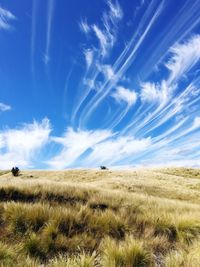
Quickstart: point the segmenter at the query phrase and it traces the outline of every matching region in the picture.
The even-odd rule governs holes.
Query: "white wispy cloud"
[[[116,79],[116,77],[113,69],[111,65],[107,64],[101,65],[100,64],[96,67],[98,67],[99,71],[103,73],[106,80],[113,81],[117,80]]]
[[[107,3],[109,10],[103,13],[102,22],[103,20],[103,26],[101,27],[95,24],[91,26],[92,29],[95,35],[99,42],[101,51],[100,52],[103,58],[104,57],[108,55],[109,51],[114,45],[116,41],[117,29],[117,25],[119,21],[123,18],[123,12],[118,2],[114,3],[113,2],[109,0]]]
[[[116,61],[113,65],[113,71],[114,69],[116,79],[114,81],[115,84],[117,78],[118,80],[122,78],[127,70],[133,62],[140,47],[153,26],[160,15],[163,9],[164,1],[161,1],[159,5],[156,4],[156,1],[152,1],[147,10],[144,16],[144,22],[143,20],[137,31],[133,36],[128,44],[119,56]],[[90,117],[105,98],[109,94],[113,87],[113,83],[108,81],[104,81],[106,82],[102,84],[102,88],[98,92],[85,106],[80,116],[80,120],[82,123],[87,122]],[[151,19],[147,20],[148,16]]]
[[[117,0],[114,4],[111,0],[108,0],[107,3],[110,9],[110,12],[109,12],[111,20],[114,22],[117,18],[117,20],[121,20],[123,17],[123,11],[121,7],[118,2]]]
[[[83,33],[88,34],[90,31],[90,27],[86,19],[82,20],[84,19],[82,19],[79,24],[80,29]]]
[[[2,111],[3,112],[11,110],[11,106],[0,102],[0,113]]]
[[[92,64],[93,63],[94,51],[91,49],[86,49],[85,51],[84,49],[85,61],[86,59],[87,68],[89,68]]]
[[[168,62],[164,65],[169,69],[170,73],[169,81],[170,83],[174,82],[185,75],[200,59],[200,35],[195,35],[188,40],[182,43],[178,43],[171,47],[169,51],[172,55]]]
[[[9,11],[5,9],[0,6],[0,29],[6,30],[10,30],[12,27],[10,23],[11,21],[16,19],[16,17]]]
[[[135,91],[131,90],[128,89],[123,87],[124,86],[118,86],[116,89],[111,95],[118,103],[125,102],[129,106],[134,105],[137,100],[137,95]]]
[[[140,153],[146,149],[151,145],[151,140],[150,138],[138,139],[133,138],[135,137],[127,136],[121,136],[123,137],[114,138],[112,139],[95,145],[92,152],[85,161],[85,164],[89,166],[98,166],[101,164],[105,164],[109,166],[117,164],[117,162],[121,161],[132,155],[132,156],[136,154]]]
[[[163,134],[158,135],[154,138],[152,138],[152,143],[150,147],[141,155],[138,162],[142,165],[143,161],[146,166],[151,165],[157,166],[162,165],[171,165],[173,166],[177,164],[181,166],[181,162],[184,162],[188,164],[182,166],[191,166],[192,159],[196,157],[199,158],[199,153],[198,155],[200,145],[199,138],[200,120],[198,116],[193,119],[187,117],[178,119],[176,124],[168,124],[166,129],[163,132]],[[133,162],[136,159],[132,156]]]
[[[55,137],[51,140],[62,145],[63,147],[60,153],[47,162],[50,166],[57,169],[61,169],[69,166],[77,160],[87,149],[91,148],[96,144],[100,142],[113,135],[112,131],[106,130],[86,131],[82,130],[78,130],[76,131],[69,127],[63,137]]]
[[[102,130],[88,131],[78,130],[76,131],[69,127],[63,137],[55,137],[51,140],[63,146],[59,154],[48,161],[49,166],[56,169],[60,169],[71,166],[71,165],[76,163],[76,161],[82,157],[81,160],[80,165],[85,167],[98,166],[101,164],[105,163],[108,165],[113,165],[120,160],[122,160],[131,155],[134,155],[143,151],[151,145],[151,138],[136,139],[130,136],[116,137],[117,132],[116,134],[108,130]],[[84,153],[89,150],[90,150],[87,155],[83,156]]]
[[[200,128],[200,116],[198,116],[194,118],[193,124],[191,128],[191,130],[195,130],[199,128]]]
[[[115,64],[115,66],[119,66],[119,71],[118,69],[119,76],[120,78],[120,74],[125,72],[130,66],[133,62],[135,58],[135,56],[141,45],[144,41],[147,36],[161,14],[163,10],[164,5],[164,1],[160,1],[159,5],[156,4],[156,9],[153,13],[152,11],[155,6],[156,1],[151,1],[146,11],[140,24],[137,29],[137,30],[133,35],[127,46],[125,48],[117,60]],[[149,20],[146,19],[149,17]]]
[[[16,129],[8,129],[0,132],[0,168],[5,169],[10,168],[16,165],[20,167],[20,168],[31,167],[36,158],[37,153],[41,151],[44,146],[48,142],[51,129],[50,123],[48,119],[43,119],[41,123],[35,121],[30,124],[25,124],[21,127]]]
[[[196,31],[195,28],[197,28],[200,22],[199,9],[199,1],[197,0],[192,1],[186,0],[178,11],[176,16],[170,18],[163,26],[162,31],[158,32],[155,36],[153,41],[152,46],[149,46],[150,49],[148,53],[150,55],[146,58],[145,63],[140,70],[141,70],[141,75],[147,77],[151,74],[152,71],[157,69],[158,65],[161,64],[168,54],[169,47],[173,46],[174,42],[178,43],[182,43],[184,39],[192,35]],[[169,3],[168,1],[165,1],[165,5]]]
[[[176,84],[172,85],[167,85],[167,82],[163,83],[165,84],[165,91],[167,92],[167,96],[163,101],[162,97],[158,98],[160,102],[158,103],[160,104],[157,109],[156,109],[152,112],[150,116],[146,116],[145,123],[148,127],[146,134],[147,133],[157,128],[168,121],[169,121],[174,118],[179,114],[180,114],[185,111],[183,110],[189,109],[190,111],[190,115],[192,115],[191,113],[192,105],[194,110],[194,104],[199,102],[198,101],[200,100],[198,84],[198,78],[197,80],[193,80],[190,84],[183,88],[181,92],[175,96],[174,97],[174,92],[177,87],[177,85]],[[149,122],[152,122],[149,126],[148,125]],[[185,114],[184,116],[180,116],[184,118],[185,118]],[[152,102],[154,101],[150,102],[148,103],[154,103]]]
[[[181,140],[181,138],[184,138],[188,136],[189,134],[191,139],[191,136],[194,136],[195,131],[198,130],[199,130],[200,126],[200,117],[198,116],[197,116],[192,119],[189,120],[192,120],[192,124],[186,125],[188,126],[183,129],[183,130],[176,134],[177,135],[169,138],[171,138],[170,141],[172,142],[176,142],[177,140]]]
[[[84,79],[83,82],[83,84],[90,88],[94,88],[95,87],[95,83],[94,79]]]
[[[199,150],[200,146],[199,137],[199,132],[194,133],[190,135],[181,135],[181,128],[175,130],[175,132],[167,138],[165,138],[160,142],[155,142],[147,152],[147,155],[143,154],[141,160],[140,164],[144,163],[146,167],[147,166],[170,166],[198,167],[200,166],[199,161],[199,155],[200,157]],[[190,127],[190,131],[193,129]]]
[[[164,124],[168,122],[179,115],[179,118],[181,113],[184,113],[181,117],[184,118],[185,116],[185,111],[192,118],[196,111],[198,115],[198,107],[194,105],[199,102],[200,98],[199,93],[199,84],[200,80],[198,76],[198,78],[194,79],[186,86],[181,88],[183,89],[177,93],[178,85],[174,84],[168,85],[166,81],[162,81],[161,86],[160,86],[158,82],[158,89],[161,87],[163,90],[159,90],[158,99],[158,106],[155,110],[151,109],[148,115],[143,119],[143,123],[139,122],[135,128],[134,126],[134,131],[141,128],[144,133],[144,129],[141,127],[146,127],[145,133],[148,134],[152,131]],[[166,96],[163,100],[161,92],[164,90],[163,89],[167,92]],[[148,103],[154,103],[154,101],[150,99]],[[148,111],[144,108],[144,115]],[[164,87],[163,86],[164,83]],[[189,110],[189,114],[188,113]]]
[[[197,159],[174,159],[176,158],[170,159],[171,158],[161,157],[157,156],[154,160],[155,161],[144,161],[143,164],[140,164],[141,167],[150,167],[154,168],[169,167],[186,167],[184,168],[190,167],[191,169],[191,167],[195,168],[200,167],[199,160]]]
[[[46,47],[45,52],[43,56],[43,60],[46,66],[47,64],[48,66],[48,64],[50,60],[50,52],[51,36],[52,27],[53,15],[54,7],[55,3],[54,0],[48,0],[47,18],[47,24],[46,41]]]
[[[101,49],[101,54],[103,57],[107,54],[108,50],[108,48],[110,45],[108,38],[109,37],[105,34],[107,33],[102,32],[104,31],[100,29],[97,25],[93,25],[92,28],[99,42]]]
[[[166,82],[164,81],[163,80],[161,84],[157,83],[156,84],[151,82],[149,82],[141,83],[141,92],[140,97],[141,95],[141,100],[145,102],[154,102],[158,101],[159,102],[166,101],[168,97],[170,89],[166,86]]]
[[[86,50],[83,51],[85,55],[87,66],[85,76],[82,81],[87,87],[83,91],[80,87],[81,94],[78,98],[79,100],[76,107],[74,109],[72,116],[74,120],[78,113],[78,112],[84,101],[94,88],[97,92],[102,90],[103,82],[98,80],[101,72],[104,74],[105,79],[109,80],[112,76],[112,81],[115,81],[114,71],[110,65],[104,62],[105,57],[109,58],[110,52],[113,47],[116,44],[119,23],[123,17],[123,12],[121,7],[117,1],[106,1],[107,7],[106,11],[104,11],[102,16],[99,22],[90,24],[88,23],[87,19],[82,19],[79,24],[80,30],[87,35],[89,34],[95,36],[98,42],[99,46],[89,44],[87,51],[93,50],[93,55],[90,53],[85,53]],[[90,65],[91,59],[91,55],[94,59]],[[89,71],[88,70],[89,64],[90,66]]]

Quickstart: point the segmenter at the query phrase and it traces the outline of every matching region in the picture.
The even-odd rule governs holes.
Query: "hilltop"
[[[0,266],[51,266],[92,267],[96,266],[107,267],[128,267],[137,266],[184,267],[199,266],[200,258],[199,240],[200,234],[200,169],[175,168],[165,168],[161,169],[139,169],[123,171],[101,170],[35,171],[21,171],[21,176],[13,177],[10,172],[0,171]]]

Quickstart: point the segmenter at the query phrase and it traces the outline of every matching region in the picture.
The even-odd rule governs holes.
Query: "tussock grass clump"
[[[196,238],[200,233],[200,226],[199,221],[198,223],[196,219],[190,219],[184,215],[184,216],[178,215],[180,216],[175,215],[177,216],[168,216],[168,218],[167,218],[163,216],[163,219],[161,220],[158,219],[156,223],[155,224],[155,235],[163,234],[168,237],[169,241],[173,242],[174,241],[180,241],[188,244],[192,242],[192,240]]]
[[[151,266],[152,261],[151,256],[152,258],[150,251],[148,251],[145,247],[143,242],[139,240],[134,239],[131,237],[127,237],[125,241],[118,243],[114,240],[109,238],[106,238],[103,242],[102,251],[103,249],[103,266],[108,267],[116,267],[137,266],[144,267]]]
[[[185,255],[184,255],[185,253],[184,252],[180,250],[181,251],[171,251],[167,256],[165,260],[165,267],[179,267],[184,266],[184,261]]]
[[[95,257],[96,256],[92,255],[91,256],[84,253],[76,257],[68,258],[61,256],[51,261],[51,267],[95,267]]]
[[[165,261],[165,267],[198,267],[200,264],[200,245],[199,241],[195,241],[190,247],[185,249],[181,248],[180,248],[177,250],[173,250],[166,256]]]
[[[199,240],[195,242],[191,245],[192,246],[188,248],[188,252],[187,250],[185,256],[186,267],[195,267],[199,265],[200,261],[200,244]]]
[[[12,264],[16,255],[16,254],[13,249],[13,248],[1,242],[0,243],[0,266],[6,266],[6,265],[8,266]]]
[[[5,205],[4,210],[4,219],[8,224],[12,232],[16,233],[17,234],[23,234],[30,230],[37,231],[44,226],[44,225],[48,220],[51,213],[52,209],[50,206],[42,204],[33,204],[29,205],[25,204],[17,203],[12,202]]]
[[[200,225],[197,219],[189,219],[187,215],[187,217],[185,216],[183,217],[179,216],[181,217],[177,218],[176,223],[178,231],[178,236],[179,240],[188,244],[191,244],[196,237],[200,235]]]
[[[41,262],[36,259],[32,259],[28,256],[29,257],[23,257],[19,259],[17,263],[15,262],[13,265],[13,267],[17,267],[15,266],[20,267],[42,267]]]
[[[73,254],[74,253],[79,253],[80,249],[86,252],[91,253],[98,247],[100,241],[92,236],[86,233],[82,233],[84,234],[78,234],[70,238],[67,237],[61,234],[59,234],[55,240],[54,245],[54,251],[56,252]]]
[[[176,226],[176,225],[173,224],[173,221],[172,223],[168,223],[168,221],[163,221],[165,220],[160,221],[159,218],[155,224],[155,230],[154,235],[157,236],[162,235],[167,236],[168,240],[171,241],[176,241],[178,238],[178,230]]]
[[[119,196],[117,198],[112,196],[101,193],[101,194],[98,193],[93,196],[92,195],[88,201],[88,205],[91,209],[95,210],[104,211],[110,209],[114,211],[117,211],[122,204],[123,203],[123,199]]]
[[[31,257],[38,258],[42,260],[45,260],[46,258],[46,254],[43,247],[42,247],[40,238],[34,233],[27,237],[24,243],[24,249],[27,254]]]
[[[149,238],[147,237],[145,238],[146,246],[147,247],[151,248],[151,251],[155,254],[161,255],[165,255],[167,252],[173,248],[173,244],[169,243],[169,241],[167,237],[163,235],[162,236],[158,236]]]
[[[70,237],[76,234],[82,233],[86,230],[92,215],[92,212],[88,209],[82,206],[77,206],[77,208],[75,209],[67,209],[60,213],[60,215],[58,215],[57,220],[58,228],[61,233],[69,237]]]
[[[89,228],[91,232],[91,233],[95,234],[100,237],[102,237],[106,235],[110,235],[112,237],[117,239],[121,239],[124,238],[127,226],[126,225],[125,218],[123,218],[118,215],[117,215],[110,211],[106,211],[106,212],[98,214],[94,214],[89,223]]]

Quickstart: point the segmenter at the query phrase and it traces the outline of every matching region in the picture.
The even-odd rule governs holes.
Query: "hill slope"
[[[169,168],[165,169],[138,169],[130,171],[107,171],[85,170],[57,171],[22,171],[21,175],[15,178],[8,172],[0,172],[0,266],[53,266],[90,267],[94,266],[111,267],[156,266],[176,267],[183,266],[187,267],[200,266],[200,251],[199,247],[200,227],[200,173],[198,169]]]

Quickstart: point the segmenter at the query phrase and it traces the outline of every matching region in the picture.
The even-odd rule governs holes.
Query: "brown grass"
[[[171,267],[197,267],[200,260],[199,240],[200,236],[200,199],[198,174],[199,170],[187,169],[168,169],[121,171],[110,171],[78,170],[54,172],[46,171],[22,171],[20,177],[13,177],[9,172],[1,173],[0,198],[0,266],[35,266],[108,267],[140,267],[144,266]]]

